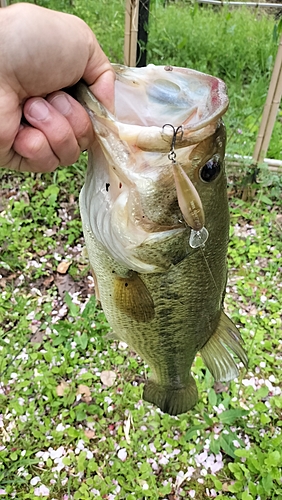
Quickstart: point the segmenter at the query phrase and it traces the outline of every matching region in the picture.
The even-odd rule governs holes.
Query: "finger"
[[[53,172],[59,164],[59,160],[52,150],[45,135],[39,130],[26,125],[21,127],[15,139],[13,147],[14,154],[7,165],[7,167],[17,171],[30,172],[42,172],[40,173]]]
[[[90,56],[86,67],[82,77],[90,87],[90,89],[98,100],[110,111],[114,113],[114,91],[115,73],[108,59],[102,50],[94,34],[90,31],[91,43],[90,42],[91,49]]]
[[[53,152],[58,157],[60,165],[69,165],[77,161],[80,153],[80,149],[72,128],[68,120],[47,101],[40,97],[28,99],[24,106],[24,116],[31,125],[41,131],[46,137]],[[70,102],[67,106],[71,107]]]
[[[108,69],[98,77],[94,84],[90,85],[90,89],[95,96],[110,112],[114,113],[114,107],[115,109],[114,100],[114,89],[115,75],[112,70],[113,69]]]
[[[47,96],[47,101],[58,111],[67,119],[72,129],[76,139],[81,151],[87,150],[93,141],[94,135],[93,128],[89,117],[86,111],[75,99],[68,95],[63,92],[55,92]]]

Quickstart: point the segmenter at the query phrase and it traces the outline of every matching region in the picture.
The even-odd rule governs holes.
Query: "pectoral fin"
[[[247,368],[248,361],[246,353],[241,346],[242,340],[239,332],[236,327],[223,311],[222,312],[217,330],[201,350],[202,357],[205,364],[212,374],[216,381],[229,381],[238,376],[239,372],[236,364],[232,356],[226,348],[226,347],[233,351]]]
[[[128,316],[139,322],[150,322],[154,317],[154,304],[151,296],[146,286],[136,272],[132,272],[131,275],[125,278],[121,277],[116,277],[114,281],[114,299],[117,307]]]

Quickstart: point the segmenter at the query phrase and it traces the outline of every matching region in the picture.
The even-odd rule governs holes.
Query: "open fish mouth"
[[[91,229],[98,239],[119,262],[138,272],[161,272],[167,267],[139,264],[143,246],[159,244],[180,232],[186,231],[190,250],[204,245],[208,237],[208,231],[205,225],[205,211],[199,190],[199,183],[195,176],[195,164],[200,170],[208,159],[204,151],[194,154],[198,146],[211,137],[216,137],[213,144],[208,143],[207,147],[218,157],[222,148],[218,131],[221,123],[220,119],[228,107],[228,100],[224,83],[217,78],[188,69],[165,66],[148,65],[144,68],[129,68],[115,64],[116,84],[115,115],[108,112],[83,84],[78,84],[77,97],[89,113],[99,144],[91,155],[97,155],[95,173],[90,160],[85,185],[85,195]]]
[[[118,121],[133,125],[156,126],[162,128],[165,123],[171,123],[175,126],[182,125],[183,131],[182,136],[177,138],[176,147],[179,141],[182,147],[191,143],[193,132],[204,128],[224,114],[228,106],[225,83],[217,78],[193,70],[168,66],[159,66],[149,65],[145,68],[129,68],[118,65],[114,65],[117,80],[116,85],[116,117]],[[166,144],[165,136],[170,135],[168,130],[162,130]]]
[[[229,103],[224,82],[217,78],[194,70],[169,66],[156,66],[151,64],[143,68],[131,68],[113,64],[116,74],[115,96],[115,116],[111,115],[95,98],[87,89],[78,84],[77,98],[88,110],[92,110],[97,117],[103,117],[114,123],[118,130],[120,139],[132,144],[145,151],[168,151],[171,143],[171,131],[162,127],[167,123],[177,126],[182,125],[183,133],[176,138],[175,147],[184,147],[198,142],[211,134],[219,118],[226,112]]]

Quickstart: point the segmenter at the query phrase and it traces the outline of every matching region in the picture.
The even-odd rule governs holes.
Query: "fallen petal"
[[[116,379],[116,373],[112,371],[108,370],[106,370],[101,372],[100,378],[103,384],[109,387],[113,385]]]

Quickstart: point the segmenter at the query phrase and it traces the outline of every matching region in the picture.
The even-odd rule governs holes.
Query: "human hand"
[[[114,73],[109,62],[89,27],[80,19],[74,16],[46,9],[30,4],[15,4],[9,7],[0,9],[0,166],[19,171],[42,172],[51,172],[59,165],[69,165],[77,160],[81,151],[88,148],[93,138],[93,131],[89,117],[83,107],[74,99],[59,89],[71,86],[83,77],[93,94],[112,112],[114,105]],[[22,114],[28,123],[22,121]]]

